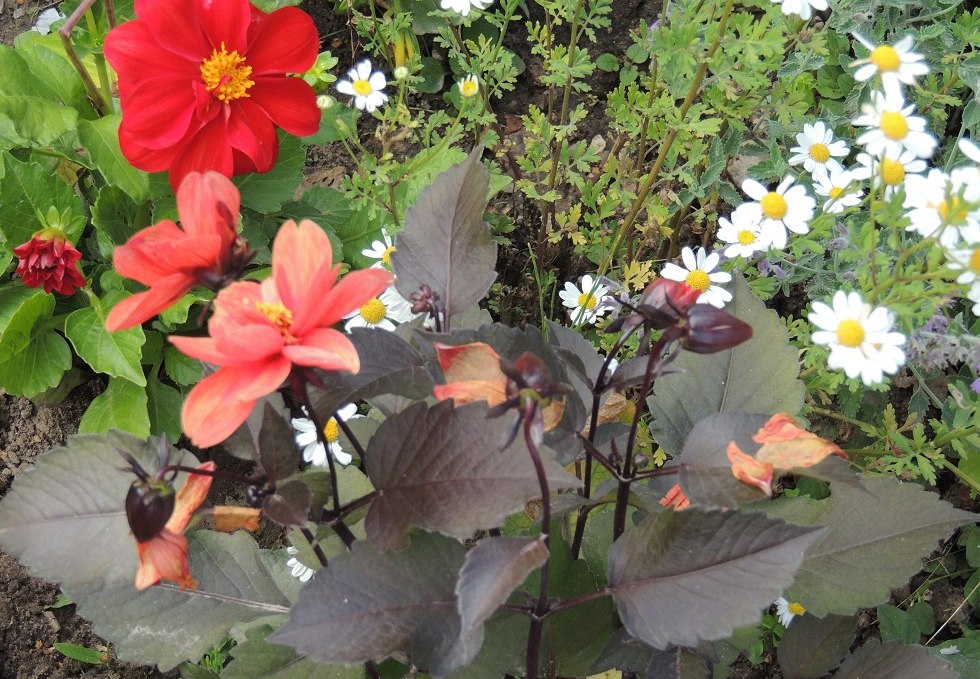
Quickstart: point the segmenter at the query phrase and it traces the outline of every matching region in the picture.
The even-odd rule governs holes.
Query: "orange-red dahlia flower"
[[[199,448],[223,442],[247,418],[257,400],[277,389],[289,375],[292,365],[357,372],[360,366],[357,351],[347,336],[330,327],[391,285],[391,273],[377,268],[351,272],[335,285],[340,265],[332,267],[332,251],[328,237],[318,225],[305,219],[298,226],[291,220],[282,225],[272,247],[272,276],[261,283],[242,281],[226,287],[216,296],[214,313],[209,322],[209,338],[171,337],[170,341],[183,353],[221,367],[193,388],[183,406],[182,421],[184,431]]]
[[[297,8],[286,7],[267,14],[243,0],[136,0],[135,11],[138,18],[112,29],[105,39],[105,55],[118,74],[122,121],[118,134],[123,155],[136,167],[149,172],[169,170],[171,183],[175,190],[188,172],[214,170],[228,177],[252,171],[265,172],[272,168],[278,156],[277,127],[300,137],[317,131],[321,115],[312,88],[302,79],[285,74],[306,72],[315,62],[320,46],[312,18]]]
[[[153,317],[176,302],[195,285],[203,284],[219,288],[227,275],[235,275],[247,258],[247,249],[236,233],[240,199],[239,192],[232,182],[214,171],[202,174],[194,172],[187,175],[177,192],[177,206],[182,228],[168,219],[139,231],[126,244],[115,249],[113,255],[114,267],[119,274],[148,286],[149,290],[135,294],[119,302],[110,312],[106,321],[107,330],[114,331],[134,327]]]
[[[67,240],[63,232],[55,228],[46,228],[35,233],[29,241],[13,249],[13,254],[20,259],[15,273],[22,277],[24,284],[32,288],[43,287],[46,293],[56,292],[65,295],[73,295],[77,287],[85,287],[86,281],[78,269],[77,262],[81,257],[81,253]]]

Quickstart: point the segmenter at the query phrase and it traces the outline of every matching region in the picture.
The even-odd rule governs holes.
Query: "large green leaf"
[[[506,448],[500,447],[510,425],[506,418],[487,419],[487,403],[479,402],[456,408],[451,400],[429,407],[424,403],[417,403],[382,423],[366,450],[367,473],[379,494],[370,507],[365,524],[369,539],[383,549],[401,549],[408,545],[408,530],[414,526],[461,538],[469,537],[477,530],[497,527],[511,514],[523,508],[528,500],[541,497],[541,491],[533,463],[523,438],[519,436]],[[543,462],[551,490],[578,487],[580,481],[546,457]]]
[[[240,192],[242,206],[264,213],[272,212],[278,209],[286,202],[292,200],[296,189],[303,179],[302,172],[305,160],[305,148],[298,138],[280,132],[279,137],[279,155],[275,166],[267,173],[250,173],[237,177],[233,180]]]
[[[64,334],[72,344],[77,354],[97,372],[121,378],[140,386],[146,386],[146,380],[141,363],[141,349],[146,339],[143,329],[139,326],[126,330],[115,332],[106,331],[105,316],[98,301],[92,300],[96,307],[88,307],[74,311],[65,320]]]
[[[119,145],[118,132],[121,116],[113,114],[91,121],[81,121],[78,130],[81,142],[88,152],[95,166],[103,176],[108,184],[120,188],[138,204],[149,196],[149,174],[132,166],[123,155]]]
[[[818,618],[812,615],[804,615],[795,619],[782,635],[778,648],[778,660],[784,679],[817,679],[838,666],[850,647],[856,633],[857,620],[855,616],[843,616],[829,615],[823,618]]]
[[[0,148],[7,149],[36,146],[47,146],[63,135],[74,131],[78,123],[78,114],[74,109],[60,106],[46,99],[37,96],[17,95],[0,95]]]
[[[844,661],[834,679],[925,679],[959,679],[959,675],[951,668],[948,662],[929,653],[929,649],[919,645],[907,646],[894,642],[882,644],[877,639],[872,639],[858,649]]]
[[[262,625],[249,631],[245,641],[233,647],[231,651],[232,661],[221,673],[222,679],[364,679],[366,675],[363,667],[330,666],[317,663],[300,655],[289,646],[269,643],[265,639],[274,629],[269,625]]]
[[[472,658],[473,648],[464,649],[459,642],[460,624],[455,591],[457,574],[463,564],[466,550],[459,542],[431,534],[414,534],[410,547],[400,552],[381,552],[368,542],[355,542],[350,552],[332,560],[329,567],[304,586],[286,624],[268,638],[271,642],[287,645],[312,658],[325,663],[353,664],[383,659],[399,652],[408,653],[414,665],[435,674],[444,674],[464,665]]]
[[[785,497],[758,505],[767,514],[798,524],[827,526],[827,532],[808,549],[794,583],[785,596],[800,603],[812,614],[821,617],[830,614],[849,614],[861,607],[870,607],[888,601],[890,590],[904,584],[922,568],[922,559],[959,525],[978,520],[976,515],[957,509],[915,484],[904,484],[892,477],[862,479],[862,490],[839,484],[835,485],[831,497],[817,501],[804,497],[791,498]]]
[[[683,350],[671,366],[684,371],[664,376],[657,380],[653,394],[647,400],[654,417],[652,427],[657,442],[670,454],[679,453],[687,436],[698,421],[714,413],[736,411],[770,415],[780,412],[796,414],[803,405],[804,383],[798,379],[799,367],[796,349],[789,343],[788,334],[777,313],[766,308],[762,301],[754,296],[742,276],[736,274],[732,286],[733,297],[726,310],[753,327],[753,336],[749,341],[728,350],[710,354],[696,354]]]
[[[450,319],[476,305],[488,291],[496,276],[495,270],[497,246],[483,220],[483,212],[488,201],[489,177],[480,160],[483,148],[479,146],[462,162],[436,177],[432,183],[422,191],[414,205],[406,211],[404,228],[396,238],[396,251],[392,253],[392,265],[395,272],[397,290],[407,298],[425,284],[439,295],[446,315]]]
[[[179,440],[182,431],[180,417],[183,396],[179,391],[168,385],[161,382],[157,376],[153,376],[148,380],[146,388],[148,413],[151,433],[156,435],[167,434],[171,440]]]
[[[110,378],[106,390],[92,401],[82,418],[79,427],[79,433],[106,433],[114,429],[126,431],[141,437],[147,437],[150,432],[150,421],[148,411],[148,396],[144,386],[138,385],[123,378]]]
[[[738,627],[758,620],[760,611],[771,603],[790,583],[803,558],[803,551],[818,538],[822,531],[769,519],[756,514],[691,508],[680,512],[665,511],[655,514],[619,538],[610,551],[609,562],[610,590],[626,629],[634,636],[657,648],[664,649],[671,645],[694,646],[701,642],[725,638]]]
[[[36,96],[61,105],[74,108],[85,118],[94,117],[95,113],[87,99],[82,82],[65,57],[41,45],[32,45],[25,49],[13,49],[5,45],[0,47],[0,73],[5,74],[0,83],[0,94],[7,95]]]
[[[0,232],[10,249],[28,241],[42,226],[38,219],[38,214],[47,215],[52,206],[60,213],[68,212],[78,215],[83,213],[78,197],[66,183],[49,169],[36,162],[21,162],[5,151],[1,156],[5,172],[0,183]],[[69,240],[75,241],[79,233],[68,233]]]
[[[0,287],[0,367],[0,387],[11,394],[31,397],[58,385],[64,372],[71,367],[71,351],[64,339],[46,325],[55,305],[54,297],[39,290],[27,288],[17,282]]]

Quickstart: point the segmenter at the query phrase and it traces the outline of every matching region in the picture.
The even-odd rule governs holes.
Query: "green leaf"
[[[906,644],[913,644],[919,641],[920,632],[915,620],[905,611],[890,604],[885,604],[877,607],[877,615],[882,642],[900,641]]]
[[[5,151],[0,157],[5,174],[0,173],[3,179],[0,183],[0,233],[11,248],[26,242],[42,227],[38,219],[38,214],[47,215],[50,208],[54,206],[59,213],[69,212],[79,215],[83,213],[77,195],[54,172],[38,163],[19,161]],[[73,242],[81,233],[73,231],[67,234]]]
[[[70,643],[56,642],[52,646],[63,655],[69,658],[85,663],[98,665],[104,664],[108,657],[107,652],[101,651]]]
[[[619,61],[615,54],[607,52],[599,55],[596,59],[596,67],[605,72],[616,72],[619,68]]]
[[[123,155],[119,145],[118,132],[121,116],[113,114],[91,121],[80,121],[78,130],[81,142],[88,152],[96,167],[109,185],[118,186],[138,204],[149,197],[149,174],[132,166]]]
[[[321,120],[318,132],[302,139],[308,145],[322,145],[350,138],[357,132],[357,120],[359,116],[359,111],[338,101],[333,106],[322,110]]]
[[[857,620],[855,616],[841,616],[831,615],[821,618],[806,614],[793,620],[792,624],[783,633],[777,650],[779,665],[785,679],[817,679],[838,666],[850,647],[856,633]]]
[[[477,530],[499,527],[507,516],[523,508],[528,500],[540,497],[540,488],[535,469],[523,437],[517,436],[512,444],[501,450],[501,441],[510,425],[506,418],[487,419],[487,403],[479,402],[456,408],[452,401],[444,401],[429,407],[421,401],[384,421],[371,441],[366,452],[367,473],[379,493],[369,509],[365,524],[369,539],[383,549],[402,549],[407,546],[409,529],[414,526],[460,538],[470,537]],[[552,490],[577,487],[580,482],[551,459],[545,457],[542,461]]]
[[[182,433],[180,417],[183,396],[179,391],[168,385],[161,382],[157,377],[153,375],[146,384],[147,408],[150,425],[150,432],[155,435],[166,434],[170,440],[175,441],[179,439]]]
[[[146,379],[141,364],[141,349],[146,339],[143,329],[139,326],[126,330],[115,332],[108,332],[105,327],[105,315],[102,311],[100,302],[93,297],[90,301],[96,306],[84,308],[71,313],[65,320],[64,332],[79,356],[84,360],[97,372],[124,379],[139,386],[146,386]]]
[[[296,188],[303,179],[302,172],[305,159],[305,148],[299,139],[281,132],[279,138],[279,156],[275,166],[268,173],[249,173],[233,179],[241,194],[241,205],[263,213],[273,212],[278,209],[286,202],[292,200]]]
[[[930,679],[961,679],[945,660],[931,655],[924,646],[905,646],[897,642],[881,643],[875,639],[871,639],[846,659],[835,676],[835,679],[922,679],[926,676]]]
[[[0,387],[10,394],[32,397],[58,385],[63,375],[71,366],[72,355],[68,343],[44,323],[50,318],[55,305],[54,297],[39,290],[30,289],[16,283],[0,287],[0,357]]]
[[[65,57],[41,45],[33,45],[25,49],[13,49],[3,44],[0,48],[0,73],[5,74],[0,84],[0,93],[7,95],[37,96],[75,109],[85,118],[92,118],[96,114],[87,99],[82,82]]]
[[[365,672],[362,667],[326,666],[303,657],[287,646],[269,643],[265,639],[274,629],[269,625],[263,625],[248,631],[247,640],[231,648],[232,661],[221,673],[221,679],[365,679]]]
[[[654,391],[647,401],[653,415],[652,429],[657,443],[673,456],[679,453],[686,438],[698,421],[714,413],[737,411],[770,415],[781,412],[795,415],[803,405],[804,383],[798,379],[799,365],[796,349],[790,344],[787,333],[777,313],[766,308],[762,301],[754,296],[742,276],[736,274],[732,285],[733,299],[725,309],[753,327],[753,336],[749,341],[728,350],[706,355],[682,351],[671,366],[684,371],[664,376],[657,380]]]
[[[7,149],[36,146],[47,146],[63,135],[75,130],[78,123],[78,113],[73,109],[57,105],[42,97],[20,95],[6,96],[0,95],[0,148]]]
[[[681,512],[663,511],[650,517],[618,539],[609,552],[610,590],[626,629],[634,636],[659,649],[674,645],[694,646],[701,642],[726,638],[737,628],[758,621],[760,610],[767,606],[789,586],[803,559],[803,551],[820,537],[822,531],[766,519],[758,515],[728,511],[707,511],[691,508]]]
[[[798,524],[827,526],[828,530],[809,550],[793,585],[786,594],[787,598],[801,603],[811,614],[822,617],[828,614],[851,614],[858,608],[875,606],[888,600],[890,590],[904,584],[922,568],[922,559],[935,549],[938,542],[959,526],[977,520],[975,515],[955,508],[917,485],[902,483],[891,477],[861,479],[862,489],[836,484],[829,499],[817,501],[804,497],[778,499],[758,505],[766,513]]]
[[[148,398],[146,388],[122,378],[110,378],[107,389],[92,401],[82,418],[79,427],[79,433],[105,433],[113,429],[123,430],[144,438],[150,434],[150,421],[148,411]]]
[[[482,218],[488,199],[489,177],[480,160],[483,148],[478,146],[465,161],[440,174],[419,196],[415,204],[406,211],[404,229],[396,238],[396,251],[391,254],[398,292],[407,298],[424,284],[439,294],[446,315],[450,319],[474,306],[483,298],[496,277],[495,266],[498,248]]]
[[[133,200],[121,188],[106,185],[101,188],[92,211],[92,222],[95,227],[104,234],[111,243],[116,246],[124,244],[131,236],[135,234],[139,225],[136,224],[137,212],[137,207]],[[105,253],[107,259],[111,257],[111,251]]]
[[[199,381],[202,376],[202,366],[201,362],[185,355],[171,345],[164,346],[164,366],[168,376],[177,384],[183,386],[189,386]]]

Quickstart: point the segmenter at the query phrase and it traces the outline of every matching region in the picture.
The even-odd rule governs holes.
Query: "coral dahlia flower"
[[[272,168],[278,156],[277,128],[302,137],[317,131],[321,115],[312,88],[300,78],[285,75],[305,72],[315,63],[320,45],[311,16],[291,6],[266,14],[243,0],[135,0],[136,19],[116,27],[106,37],[104,54],[117,72],[122,116],[119,135],[122,152],[135,167],[150,172],[169,170],[171,183],[175,190],[190,171],[216,170],[227,177],[252,171],[265,172]]]
[[[177,205],[182,227],[169,220],[144,228],[113,252],[114,267],[119,274],[148,286],[148,290],[123,299],[110,312],[106,321],[107,330],[113,331],[131,328],[146,321],[175,303],[195,285],[203,284],[213,288],[220,288],[228,276],[235,276],[248,259],[247,245],[238,237],[237,226],[240,198],[238,190],[230,180],[215,172],[203,174],[194,172],[187,175],[177,192]]]
[[[357,351],[347,336],[330,327],[392,284],[392,274],[379,268],[352,272],[337,283],[338,266],[332,266],[332,251],[328,237],[318,225],[306,219],[297,225],[291,219],[280,228],[272,247],[272,276],[261,283],[243,280],[221,290],[215,301],[215,311],[209,322],[209,338],[171,337],[170,341],[183,353],[220,367],[192,389],[182,409],[183,429],[196,446],[207,447],[223,441],[247,418],[257,400],[277,389],[287,378],[293,365],[357,372],[360,366]]]
[[[12,252],[19,259],[16,274],[21,276],[25,285],[32,288],[43,287],[46,293],[56,292],[68,296],[72,295],[78,287],[84,287],[86,282],[78,268],[77,263],[82,254],[67,240],[66,236],[60,229],[49,227],[39,231],[32,236],[31,240],[14,248]]]

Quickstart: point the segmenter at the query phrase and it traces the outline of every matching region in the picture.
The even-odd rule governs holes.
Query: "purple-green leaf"
[[[311,492],[305,481],[298,478],[279,484],[275,492],[264,499],[262,508],[263,514],[272,520],[282,525],[290,525],[305,526],[308,522],[312,499]]]
[[[609,564],[610,590],[624,625],[631,634],[657,648],[663,649],[673,644],[689,646],[726,637],[736,628],[756,621],[762,608],[770,604],[790,583],[803,558],[803,551],[819,537],[821,530],[787,524],[758,515],[727,511],[705,511],[694,508],[678,512],[664,511],[650,517],[617,540],[610,551]]]
[[[286,624],[268,638],[270,642],[290,646],[302,654],[324,663],[354,664],[383,659],[397,653],[406,653],[414,665],[433,674],[446,674],[468,663],[479,648],[460,644],[461,623],[455,591],[457,575],[464,562],[466,549],[459,543],[436,535],[423,533],[415,535],[409,548],[400,552],[382,552],[368,542],[355,542],[350,552],[335,559],[303,588]]]
[[[523,581],[533,571],[545,563],[548,556],[548,550],[542,538],[524,538],[492,537],[483,540],[468,552],[456,586],[457,604],[462,623],[461,642],[475,644],[478,649],[482,644],[484,623]]]
[[[507,516],[523,508],[528,500],[541,497],[539,483],[523,437],[518,436],[508,447],[501,449],[501,441],[508,427],[508,418],[488,419],[486,402],[479,402],[456,408],[451,400],[430,406],[418,403],[385,421],[372,439],[366,452],[367,473],[379,493],[368,511],[365,527],[370,540],[383,549],[403,549],[408,543],[408,530],[414,526],[460,538],[470,537],[477,530],[499,527]],[[546,456],[544,465],[551,490],[577,487],[580,481]]]
[[[952,669],[947,661],[930,654],[925,647],[917,645],[906,646],[898,642],[882,644],[873,638],[847,658],[836,675],[834,679],[922,679],[926,677],[930,679],[959,679],[959,674]]]
[[[778,648],[778,663],[785,679],[817,679],[839,665],[840,661],[846,654],[855,636],[857,622],[855,616],[843,616],[831,615],[821,618],[806,614],[795,619],[782,635]]]
[[[692,651],[684,648],[674,648],[655,654],[646,669],[646,679],[709,679],[711,674],[704,660]]]
[[[495,269],[498,248],[482,218],[489,192],[489,176],[480,160],[483,150],[481,145],[472,151],[465,161],[438,175],[432,183],[421,192],[415,204],[406,211],[404,228],[397,236],[395,249],[391,257],[398,290],[406,299],[422,285],[427,285],[440,296],[440,302],[449,319],[474,306],[484,297],[496,277]]]

